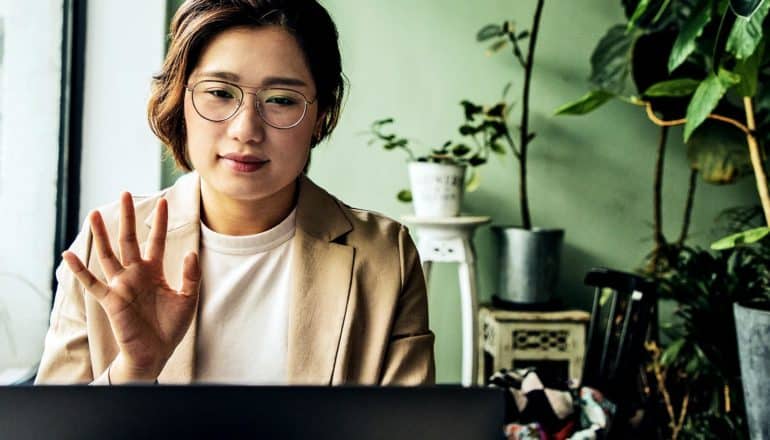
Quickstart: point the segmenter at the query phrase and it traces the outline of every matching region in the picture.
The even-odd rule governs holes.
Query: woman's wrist
[[[107,379],[110,385],[116,385],[134,383],[157,383],[158,373],[154,371],[134,368],[127,366],[123,357],[119,354],[112,363],[108,369]]]

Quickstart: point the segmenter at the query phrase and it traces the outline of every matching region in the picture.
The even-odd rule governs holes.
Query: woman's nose
[[[234,116],[228,120],[228,133],[230,137],[244,143],[259,143],[264,139],[265,133],[265,124],[257,108],[256,97],[251,94],[245,94],[242,103]]]

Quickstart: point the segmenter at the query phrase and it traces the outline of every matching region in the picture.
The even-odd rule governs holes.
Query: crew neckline
[[[230,235],[218,233],[212,230],[201,220],[201,247],[213,251],[226,254],[237,255],[251,254],[269,251],[281,245],[293,237],[296,227],[296,209],[295,207],[285,219],[271,229],[256,234],[248,235]]]

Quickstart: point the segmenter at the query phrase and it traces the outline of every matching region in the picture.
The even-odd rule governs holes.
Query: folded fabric
[[[550,383],[546,386],[533,368],[513,370],[501,370],[490,377],[490,386],[502,388],[508,391],[507,396],[509,409],[506,419],[505,436],[510,440],[526,440],[530,439],[547,440],[587,440],[603,438],[615,412],[615,405],[604,397],[599,391],[588,387],[577,388],[573,383]]]

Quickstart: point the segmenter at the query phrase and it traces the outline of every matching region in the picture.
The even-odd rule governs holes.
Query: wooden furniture
[[[486,383],[490,376],[501,369],[521,368],[531,366],[537,367],[541,376],[580,380],[586,348],[586,325],[590,319],[590,314],[580,310],[546,312],[534,311],[512,311],[483,306],[479,312],[480,338],[480,347],[478,352],[479,372],[477,380],[480,384]]]

